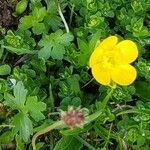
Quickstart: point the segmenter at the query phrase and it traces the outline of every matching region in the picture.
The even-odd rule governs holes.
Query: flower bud
[[[80,109],[79,107],[77,108],[69,107],[67,112],[62,111],[61,114],[61,118],[69,128],[80,127],[82,127],[84,123],[85,119],[85,117],[87,114],[86,112],[85,114],[85,109]]]
[[[15,12],[17,15],[21,14],[26,10],[28,2],[27,0],[21,0],[16,6]]]

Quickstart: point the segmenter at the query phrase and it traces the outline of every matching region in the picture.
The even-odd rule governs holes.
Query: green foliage
[[[55,3],[55,1],[49,0],[51,1],[47,1],[47,15],[45,17],[45,21],[50,28],[54,31],[58,30],[59,28],[63,26],[60,18],[58,15],[57,7]]]
[[[38,122],[39,121],[45,119],[45,116],[40,112],[43,111],[47,108],[46,107],[45,103],[41,102],[39,102],[37,101],[37,97],[35,96],[31,97],[28,97],[27,102],[26,100],[26,105],[25,109],[27,109],[33,119]]]
[[[21,150],[24,149],[24,145],[19,135],[16,135],[15,140],[16,138],[16,144],[17,150]]]
[[[30,135],[31,134],[33,133],[33,128],[32,123],[27,114],[25,114],[21,112],[17,114],[13,117],[12,124],[15,126],[12,131],[13,133],[17,133],[19,132],[20,137],[25,141],[23,142],[28,142]]]
[[[149,82],[140,81],[135,84],[136,88],[136,93],[137,95],[145,100],[149,101],[150,97],[150,88],[149,84],[150,84]]]
[[[115,101],[116,99],[117,103],[121,101],[131,101],[132,99],[132,95],[136,94],[135,93],[135,87],[133,86],[124,87],[120,87],[118,86],[114,91],[113,95],[112,95]]]
[[[51,56],[53,59],[62,60],[63,58],[64,53],[65,55],[65,48],[71,44],[69,43],[73,40],[73,36],[71,34],[67,33],[64,33],[64,35],[62,30],[60,30],[56,31],[56,32],[49,35],[44,35],[43,39],[39,42],[39,46],[43,48],[38,52],[38,57],[41,58],[47,59]]]
[[[28,90],[24,89],[23,83],[22,82],[18,82],[18,84],[14,87],[14,91],[12,92],[14,92],[14,96],[10,95],[9,93],[5,93],[4,97],[6,101],[5,100],[6,105],[12,108],[13,109],[21,109],[23,107],[26,100],[27,91]]]
[[[90,113],[84,122],[84,126],[80,128],[69,129],[65,126],[62,126],[56,130],[39,137],[36,145],[37,149],[68,150],[93,149],[119,149],[150,150],[150,53],[150,17],[149,13],[150,9],[150,0],[59,0],[22,0],[16,1],[5,2],[5,6],[0,13],[0,148],[4,149],[12,143],[17,150],[32,149],[31,142],[33,134],[60,120],[60,112],[67,111],[70,106],[77,108],[84,108],[86,114]],[[137,79],[131,86],[117,86],[110,95],[110,87],[101,85],[93,79],[89,65],[89,58],[95,47],[104,39],[110,35],[115,35],[122,39],[128,39],[136,42],[139,50],[139,58],[133,64],[137,71]],[[5,19],[1,18],[1,14],[6,14]],[[10,22],[7,17],[12,17]],[[13,15],[8,13],[12,11]],[[124,78],[128,75],[122,75]],[[5,26],[4,21],[8,24]]]
[[[11,70],[11,67],[9,65],[5,64],[3,65],[1,65],[0,68],[0,75],[6,75],[10,74]]]
[[[19,2],[18,3],[16,6],[15,10],[15,14],[19,15],[20,14],[21,14],[26,10],[28,2],[27,0],[22,0]]]
[[[60,139],[54,149],[55,150],[60,150],[61,149],[68,150],[72,149],[73,150],[80,150],[82,146],[82,142],[81,144],[77,139],[72,136],[66,136],[68,137],[64,137]]]
[[[4,39],[2,45],[3,48],[5,48],[10,51],[10,52],[15,53],[19,55],[21,54],[32,53],[31,49],[35,46],[35,42],[33,38],[31,37],[31,33],[30,31],[26,31],[18,30],[14,33],[10,30],[8,30],[7,34]]]
[[[45,110],[46,108],[46,104],[42,102],[38,102],[36,96],[28,97],[27,96],[27,92],[28,92],[21,81],[20,81],[14,86],[13,91],[13,95],[12,95],[8,93],[4,93],[5,105],[11,108],[11,110],[18,110],[18,112],[17,114],[13,116],[11,123],[13,126],[12,130],[12,134],[15,135],[19,132],[19,138],[23,139],[24,142],[28,142],[30,136],[33,132],[33,127],[32,122],[30,118],[31,117],[37,122],[45,118],[44,116],[41,112]],[[6,138],[5,135],[4,138]]]
[[[81,106],[81,99],[79,97],[75,97],[71,99],[70,97],[66,97],[63,99],[62,100],[60,104],[60,108],[63,110],[67,110],[69,106],[72,106],[77,107]]]
[[[142,59],[138,61],[137,66],[138,73],[140,77],[144,77],[146,80],[150,81],[150,64],[147,60],[143,59]]]
[[[45,32],[46,28],[44,24],[45,23],[42,23],[43,20],[46,14],[46,10],[45,7],[37,8],[35,6],[35,8],[32,13],[31,15],[25,16],[22,18],[21,18],[20,22],[20,26],[19,28],[23,30],[25,30],[31,28],[32,28],[33,33],[38,34],[42,34],[40,33]]]

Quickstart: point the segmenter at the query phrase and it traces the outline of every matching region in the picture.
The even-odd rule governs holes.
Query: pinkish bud
[[[68,111],[66,112],[63,111],[61,114],[61,118],[69,128],[80,127],[82,127],[85,119],[85,115],[83,111],[81,110],[83,109],[77,108],[74,109],[73,107],[69,107]]]

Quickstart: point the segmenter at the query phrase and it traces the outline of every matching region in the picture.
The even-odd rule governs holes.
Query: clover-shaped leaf
[[[26,102],[26,106],[25,106],[29,113],[32,118],[36,121],[38,121],[43,119],[46,117],[40,112],[43,111],[46,109],[46,104],[42,102],[38,102],[37,99],[37,97],[35,96],[31,96],[33,97],[28,97]]]
[[[63,33],[63,31],[61,30],[60,30],[56,31],[56,32],[49,35],[45,35],[39,43],[39,46],[43,48],[38,52],[38,57],[40,58],[49,59],[47,58],[52,57],[53,59],[62,60],[63,58],[64,53],[65,55],[65,48],[71,44],[69,43],[73,40],[73,36],[69,33]]]

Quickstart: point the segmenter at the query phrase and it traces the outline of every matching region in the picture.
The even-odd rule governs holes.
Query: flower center
[[[103,55],[101,59],[101,64],[104,69],[111,69],[113,67],[117,64],[117,59],[118,61],[117,56],[117,54],[113,52],[115,51],[110,52],[109,50],[107,53],[106,51]]]

